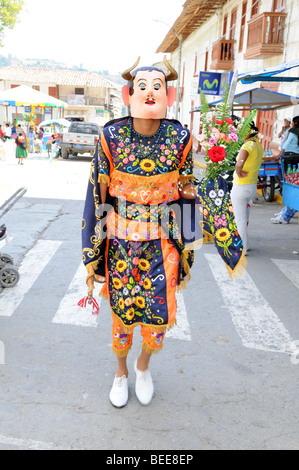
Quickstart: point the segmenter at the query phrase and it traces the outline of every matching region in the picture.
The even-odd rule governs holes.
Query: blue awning
[[[238,75],[238,80],[245,84],[248,83],[252,83],[258,81],[269,81],[286,82],[299,81],[299,75],[297,72],[297,76],[292,77],[276,76],[279,74],[296,67],[299,67],[299,60],[297,59],[292,61],[275,66],[271,67],[261,70],[249,72],[242,73]]]
[[[265,111],[271,111],[285,108],[299,104],[299,97],[295,97],[290,95],[286,95],[281,93],[261,88],[252,88],[239,93],[234,96],[232,108],[237,111],[237,110],[254,109]],[[222,99],[209,103],[212,108],[224,100]],[[192,110],[191,112],[200,112],[201,106]]]

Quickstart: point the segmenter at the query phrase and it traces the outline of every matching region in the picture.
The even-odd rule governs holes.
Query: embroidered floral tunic
[[[179,200],[178,182],[186,183],[193,180],[192,142],[189,131],[185,129],[176,121],[162,120],[159,130],[152,136],[141,136],[132,129],[132,118],[125,118],[110,124],[103,130],[92,165],[91,173],[83,220],[83,260],[85,265],[92,264],[98,274],[106,277],[106,289],[113,314],[128,331],[138,324],[166,328],[175,323],[176,309],[176,291],[179,280],[179,268],[182,260],[178,248],[171,240],[175,234],[180,246],[180,235],[176,223],[168,224],[172,235],[167,234],[167,224],[160,223],[163,216],[172,214],[171,204]],[[107,237],[104,245],[103,238],[103,219],[100,214],[101,200],[99,183],[107,183],[109,190],[108,203],[112,204],[105,222]]]

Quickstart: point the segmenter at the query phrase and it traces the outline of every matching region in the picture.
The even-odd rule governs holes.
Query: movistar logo
[[[204,89],[208,89],[210,90],[214,88],[217,89],[219,81],[215,78],[211,84],[207,78],[203,83],[203,87]]]

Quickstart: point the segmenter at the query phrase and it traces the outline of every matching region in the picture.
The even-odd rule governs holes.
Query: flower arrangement
[[[202,148],[206,151],[205,160],[207,163],[207,168],[205,177],[206,181],[210,179],[214,180],[228,171],[233,169],[232,162],[238,151],[244,141],[246,136],[250,131],[251,124],[256,115],[257,111],[253,110],[237,124],[231,118],[231,106],[228,101],[229,91],[229,84],[227,84],[223,101],[217,105],[214,111],[210,110],[206,97],[201,90],[201,117],[202,133],[197,136],[197,139],[200,143]]]

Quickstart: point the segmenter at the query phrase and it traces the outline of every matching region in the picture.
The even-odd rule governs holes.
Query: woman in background
[[[24,165],[23,164],[23,159],[26,159],[28,155],[27,150],[27,144],[26,137],[21,133],[19,133],[17,138],[16,141],[17,148],[16,151],[16,158],[18,158],[18,164]]]
[[[257,180],[258,174],[264,155],[264,151],[258,139],[258,130],[252,122],[250,133],[245,137],[245,142],[241,148],[237,158],[234,175],[233,184],[231,195],[232,204],[234,209],[235,218],[238,231],[243,242],[244,250],[244,254],[246,255],[249,248],[248,245],[248,235],[247,231],[249,220],[249,214],[252,200],[256,193],[257,189]]]

